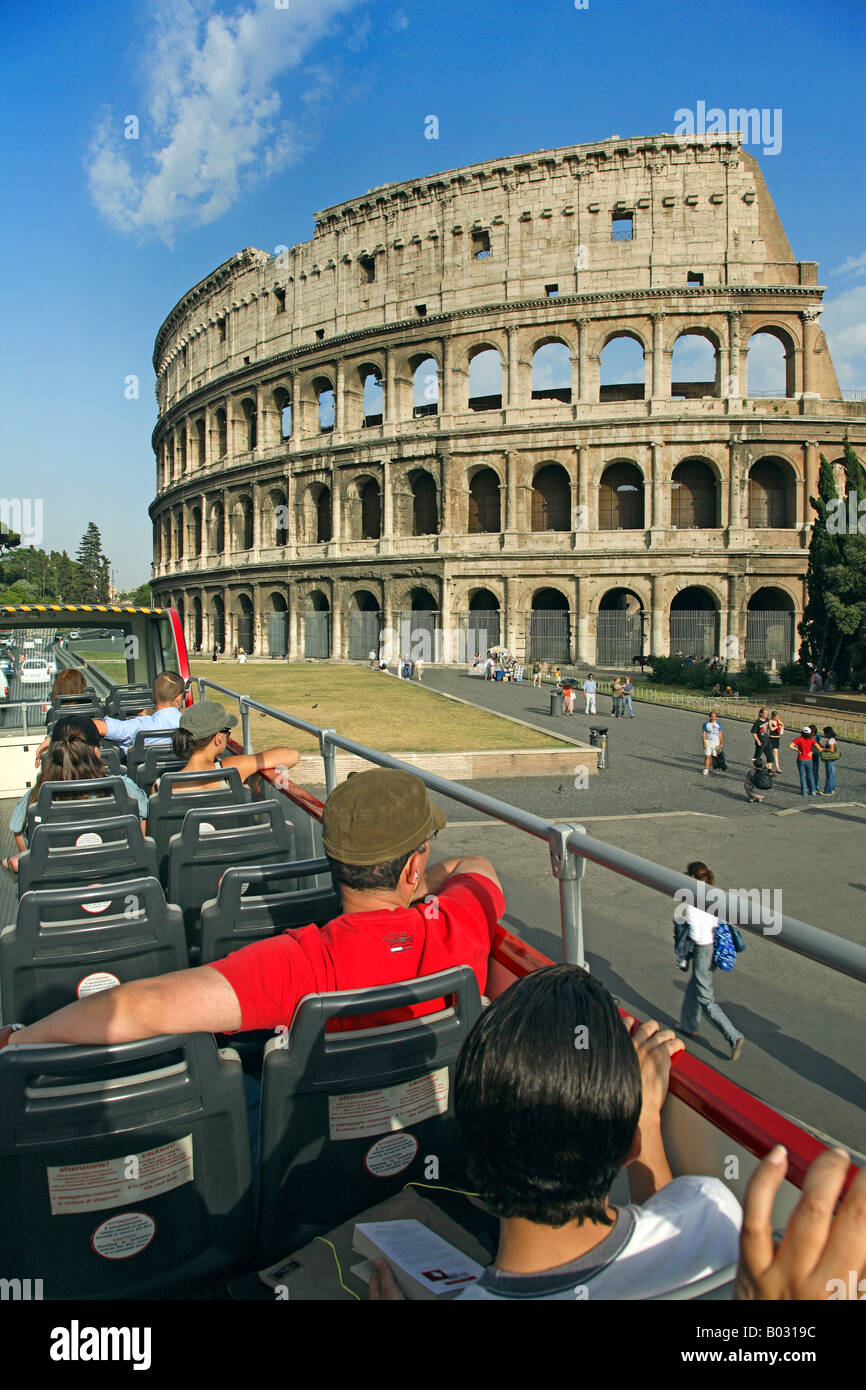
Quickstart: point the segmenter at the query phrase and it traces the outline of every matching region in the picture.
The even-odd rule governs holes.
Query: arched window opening
[[[291,438],[292,428],[292,407],[290,393],[284,388],[278,388],[274,393],[274,406],[280,417],[280,431],[282,441]]]
[[[546,531],[568,531],[571,527],[571,496],[570,481],[566,470],[558,464],[549,464],[540,469],[534,477],[532,491],[531,528],[533,532]]]
[[[645,399],[645,367],[644,352],[640,343],[628,335],[616,334],[603,348],[600,361],[600,383],[599,402],[620,402]]]
[[[288,511],[286,494],[281,489],[275,489],[269,493],[267,501],[267,515],[268,524],[263,527],[263,534],[269,537],[270,543],[276,547],[285,547],[288,543]]]
[[[496,473],[490,469],[483,469],[474,475],[470,483],[469,496],[468,530],[470,534],[489,533],[497,533],[501,531],[500,511],[500,484]]]
[[[720,363],[718,349],[708,338],[699,332],[690,331],[680,335],[675,342],[671,360],[671,399],[695,399],[718,396],[720,392]]]
[[[205,464],[205,423],[204,418],[200,417],[195,421],[196,457],[196,462],[199,467]]]
[[[361,539],[379,539],[381,535],[381,497],[378,483],[374,480],[369,480],[362,484],[359,492],[361,507]]]
[[[307,609],[304,614],[304,653],[306,658],[315,659],[328,659],[331,653],[330,644],[330,604],[325,594],[320,591],[312,591],[307,602]]]
[[[425,357],[415,368],[413,374],[413,418],[420,418],[438,413],[439,399],[439,378],[438,365],[434,357]]]
[[[712,471],[707,464],[700,460],[685,460],[674,468],[671,485],[671,526],[676,529],[701,529],[714,528],[719,525],[716,481]]]
[[[202,549],[202,515],[200,507],[194,507],[191,514],[191,553],[196,556],[200,556]]]
[[[670,616],[670,653],[699,661],[719,655],[719,640],[718,611],[713,596],[705,589],[695,586],[690,586],[677,593],[671,603]]]
[[[182,475],[186,472],[187,464],[187,434],[185,428],[179,431],[177,438],[178,458],[178,472]]]
[[[545,344],[538,348],[532,359],[532,400],[551,400],[569,404],[572,399],[572,364],[570,351],[564,343],[556,341]]]
[[[412,536],[434,535],[438,533],[438,510],[437,487],[434,478],[426,471],[418,471],[410,475],[410,483],[412,491]]]
[[[363,428],[382,425],[384,416],[384,394],[381,376],[375,370],[365,370],[362,378],[363,382]]]
[[[795,523],[794,490],[791,469],[784,460],[764,458],[754,464],[749,473],[749,527],[756,529],[770,529],[791,528]]]
[[[201,601],[197,596],[192,599],[191,630],[193,649],[197,654],[201,652],[203,641],[203,625],[202,606]]]
[[[212,550],[217,554],[223,554],[225,547],[225,517],[223,505],[218,502],[212,506],[211,516],[213,543]]]
[[[615,588],[603,595],[599,607],[597,622],[597,663],[599,667],[626,667],[632,664],[634,658],[643,656],[645,652],[645,616],[641,600],[635,593],[623,588]]]
[[[499,351],[491,348],[479,351],[471,359],[469,368],[468,401],[469,410],[482,411],[502,408],[502,360]]]
[[[227,438],[227,418],[226,411],[220,407],[216,413],[217,432],[218,442],[218,457],[221,459],[226,457],[228,451]]]
[[[184,528],[183,511],[178,513],[175,524],[175,553],[178,560],[182,559],[184,555]]]
[[[317,413],[319,432],[324,433],[334,431],[336,417],[335,392],[329,380],[321,379],[314,383],[314,388],[317,404]]]
[[[531,610],[527,615],[526,650],[528,659],[545,661],[552,664],[568,661],[570,657],[570,613],[567,599],[558,589],[546,588],[536,591],[532,599]]]
[[[774,586],[767,586],[758,590],[748,601],[745,653],[745,660],[757,662],[767,668],[778,667],[792,660],[794,653],[794,626],[795,614],[793,600],[785,591]]]
[[[251,653],[254,649],[254,610],[252,601],[247,595],[238,595],[238,609],[236,617],[236,646],[247,654]]]
[[[251,399],[244,399],[241,403],[245,421],[246,439],[246,449],[251,452],[257,448],[257,410],[255,401]]]
[[[329,543],[332,538],[332,522],[331,489],[325,486],[321,486],[316,499],[316,543]]]
[[[628,529],[642,529],[644,525],[644,483],[639,470],[633,463],[620,462],[608,466],[602,475],[599,500],[599,528],[603,530]]]
[[[747,365],[747,389],[749,397],[768,398],[792,396],[794,392],[794,350],[774,334],[766,331],[759,331],[750,338],[748,346]]]
[[[222,597],[214,596],[211,601],[211,627],[213,647],[219,653],[225,652],[225,612]]]
[[[354,592],[350,600],[348,618],[349,660],[367,661],[371,651],[378,656],[380,646],[381,628],[379,605],[378,600],[370,591],[362,590]]]

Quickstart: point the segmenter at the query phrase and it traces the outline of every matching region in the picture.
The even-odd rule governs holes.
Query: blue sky
[[[782,108],[781,152],[757,156],[797,258],[821,261],[819,281],[828,287],[822,321],[843,386],[866,387],[866,181],[864,177],[862,98],[866,53],[866,5],[860,0],[737,0],[708,5],[689,0],[593,0],[579,11],[572,0],[472,0],[237,0],[91,0],[80,6],[65,0],[4,0],[0,18],[4,71],[0,94],[4,164],[2,381],[6,393],[0,424],[1,494],[44,498],[44,546],[74,551],[89,519],[96,521],[122,587],[149,577],[154,463],[149,439],[156,417],[151,359],[155,332],[174,303],[192,284],[245,245],[272,249],[310,238],[314,211],[379,184],[502,155],[604,138],[674,131],[676,109],[698,106]],[[439,140],[424,139],[424,120],[431,113],[439,118]],[[129,114],[139,118],[139,140],[122,138]],[[139,399],[125,398],[124,381],[139,377]]]

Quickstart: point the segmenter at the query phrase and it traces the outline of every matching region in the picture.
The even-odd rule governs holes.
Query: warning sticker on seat
[[[100,992],[103,990],[118,987],[121,983],[118,977],[110,972],[93,972],[82,979],[77,986],[76,991],[77,998],[81,999],[92,993]]]
[[[446,1067],[395,1086],[356,1093],[328,1097],[330,1140],[349,1140],[401,1130],[447,1111],[449,1094],[449,1075]]]
[[[193,1152],[192,1135],[151,1150],[101,1162],[51,1167],[46,1169],[52,1215],[70,1214],[116,1207],[162,1194],[193,1180]]]
[[[127,1259],[140,1253],[149,1246],[155,1233],[156,1223],[146,1212],[131,1212],[112,1217],[96,1228],[91,1237],[91,1246],[95,1253],[106,1259],[113,1260]]]

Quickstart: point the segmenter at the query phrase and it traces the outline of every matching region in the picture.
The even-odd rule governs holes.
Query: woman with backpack
[[[749,770],[745,779],[744,784],[747,800],[751,802],[760,802],[765,799],[765,795],[772,785],[770,771],[767,764],[766,756],[762,753],[757,753],[752,766]]]
[[[837,743],[835,732],[832,726],[825,726],[820,743],[820,756],[825,769],[825,785],[820,794],[826,796],[834,796],[836,792],[836,772],[835,763],[841,756]]]
[[[674,918],[674,941],[680,969],[687,969],[690,960],[693,968],[682,1004],[680,1031],[689,1038],[697,1039],[701,1011],[722,1033],[729,1045],[731,1060],[736,1061],[740,1057],[745,1039],[715,1000],[712,973],[716,968],[716,957],[721,943],[716,940],[724,927],[725,938],[731,937],[730,929],[712,914],[689,902],[678,902]],[[702,861],[689,863],[685,871],[688,876],[712,887],[714,883],[713,873]]]

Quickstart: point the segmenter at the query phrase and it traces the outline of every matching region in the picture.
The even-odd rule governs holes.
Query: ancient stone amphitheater
[[[844,400],[819,323],[822,296],[815,263],[795,259],[757,163],[733,136],[659,136],[542,151],[382,187],[316,215],[313,240],[273,253],[246,248],[192,288],[165,319],[155,343],[157,496],[153,504],[155,601],[179,607],[191,648],[218,646],[296,658],[364,659],[381,644],[439,660],[459,660],[499,641],[520,657],[612,667],[651,651],[784,661],[794,654],[803,602],[809,528],[820,454],[838,462],[846,429],[855,446],[866,443],[866,406]]]

